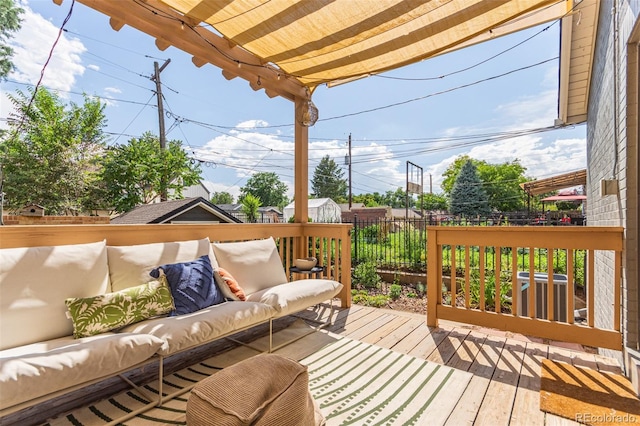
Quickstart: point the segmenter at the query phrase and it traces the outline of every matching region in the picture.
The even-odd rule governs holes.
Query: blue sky
[[[520,159],[530,177],[538,179],[586,168],[586,130],[585,125],[493,140],[480,135],[508,133],[552,126],[557,115],[558,59],[534,65],[558,57],[558,22],[513,34],[386,73],[331,88],[320,86],[312,96],[321,118],[310,130],[310,178],[319,160],[326,154],[343,166],[348,136],[352,135],[353,193],[385,192],[405,186],[407,160],[423,168],[426,192],[431,178],[433,192],[439,193],[443,171],[461,154],[495,164]],[[172,59],[161,75],[166,109],[170,115],[164,118],[168,139],[179,139],[192,157],[204,160],[202,179],[213,183],[214,189],[237,195],[252,173],[266,171],[277,173],[293,195],[293,103],[281,98],[268,98],[263,90],[255,92],[244,79],[225,80],[219,69],[209,64],[197,69],[190,56],[172,47],[164,51],[157,50],[152,37],[126,26],[116,33],[109,25],[109,18],[77,2],[44,74],[43,85],[56,91],[67,102],[82,103],[82,92],[104,99],[110,143],[122,144],[146,131],[159,132],[154,83],[150,80],[155,60],[161,65],[168,59]],[[0,119],[6,119],[12,108],[5,95],[35,84],[72,3],[67,0],[59,7],[50,0],[21,2],[25,11],[22,29],[12,41],[16,70],[0,88]]]

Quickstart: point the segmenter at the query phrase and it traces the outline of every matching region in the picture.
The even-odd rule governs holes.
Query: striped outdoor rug
[[[308,366],[310,389],[327,420],[327,425],[435,425],[444,423],[472,377],[469,373],[410,356],[329,333],[333,342],[299,361]],[[71,425],[101,425],[147,402],[135,393],[127,392],[89,407],[77,410],[68,416],[50,421],[50,426]],[[238,348],[225,355],[220,355],[169,376],[165,380],[166,390],[178,389],[212,375],[227,363],[229,358],[237,360],[256,354],[244,348]],[[188,393],[125,423],[128,425],[184,425],[186,403],[189,397]],[[153,383],[146,387],[150,392],[157,392]],[[313,336],[300,340],[302,344]]]

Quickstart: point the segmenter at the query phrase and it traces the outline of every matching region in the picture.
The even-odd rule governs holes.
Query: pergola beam
[[[264,88],[270,97],[277,95],[292,101],[297,97],[305,97],[306,91],[302,84],[274,68],[265,67],[259,58],[239,47],[231,47],[227,40],[200,26],[193,27],[189,26],[193,20],[187,16],[180,14],[157,0],[149,0],[144,3],[146,7],[142,6],[137,2],[127,2],[127,7],[123,7],[121,2],[110,0],[77,0],[81,3],[110,17],[110,22],[113,29],[117,31],[126,24],[156,38],[156,46],[162,50],[173,46],[188,53],[221,69],[228,75],[235,75],[248,81],[254,90]],[[166,17],[162,25],[158,25],[157,16],[150,10],[154,10]],[[54,0],[56,4],[62,0]],[[260,85],[256,84],[260,78]]]

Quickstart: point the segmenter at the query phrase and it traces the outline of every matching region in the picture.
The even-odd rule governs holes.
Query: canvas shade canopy
[[[482,41],[566,16],[573,6],[572,0],[320,0],[161,0],[78,0],[84,4],[110,16],[112,28],[120,29],[125,23],[154,36],[160,49],[173,45],[194,55],[194,64],[199,65],[209,62],[222,68],[228,78],[239,76],[248,80],[253,85],[264,86],[268,93],[287,97],[304,95],[322,83],[332,84],[393,69]],[[184,31],[186,25],[193,31]]]
[[[294,199],[301,201],[296,203],[295,222],[307,222],[308,174],[308,128],[299,120],[308,107],[312,91],[321,84],[331,85],[397,68],[496,37],[571,15],[574,11],[574,0],[248,0],[76,0],[81,3],[108,16],[111,27],[116,31],[127,25],[153,36],[160,51],[173,46],[192,55],[192,61],[198,68],[208,63],[220,68],[227,79],[239,77],[247,80],[254,90],[264,90],[269,97],[281,96],[294,102],[295,144],[294,174],[295,178]],[[575,7],[597,0],[581,0]],[[52,0],[58,5],[64,0]]]

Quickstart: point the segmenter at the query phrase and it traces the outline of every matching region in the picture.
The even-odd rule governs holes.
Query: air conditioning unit
[[[567,289],[567,276],[563,274],[553,274],[554,298],[554,321],[567,322],[567,302],[568,298]],[[547,293],[548,289],[548,277],[547,273],[541,273],[537,272],[533,274],[536,285],[535,312],[535,318],[547,319],[548,305]],[[519,316],[529,316],[530,279],[529,272],[519,271],[517,274],[517,283],[520,296],[518,301],[517,312]]]

